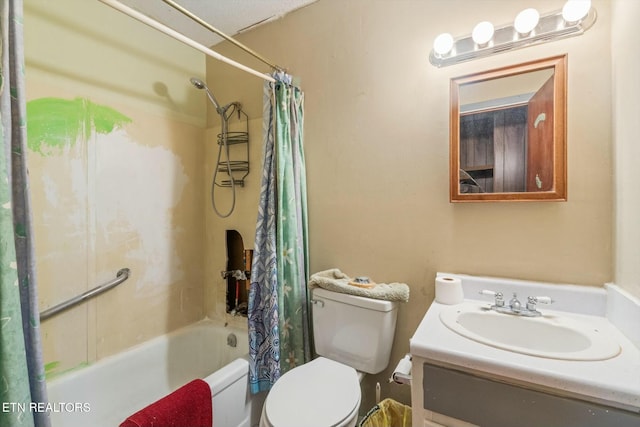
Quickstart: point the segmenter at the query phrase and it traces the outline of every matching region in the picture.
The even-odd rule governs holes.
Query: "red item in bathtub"
[[[137,412],[126,419],[119,427],[212,427],[212,403],[210,386],[204,381],[199,378],[190,382],[168,395]]]

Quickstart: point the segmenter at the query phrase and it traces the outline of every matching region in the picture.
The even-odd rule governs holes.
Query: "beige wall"
[[[41,324],[45,359],[49,376],[77,368],[204,317],[203,291],[204,261],[204,208],[202,204],[205,107],[205,97],[187,82],[191,75],[204,75],[204,56],[94,0],[25,1],[26,84],[30,111],[28,118],[30,133],[29,163],[33,204],[40,305],[43,310],[113,278],[121,267],[131,267],[131,277],[119,287]],[[68,111],[50,106],[34,111],[33,104],[46,98],[66,106],[78,97],[84,99],[80,119],[72,118]],[[101,110],[122,118],[113,129],[100,128]],[[67,119],[79,129],[75,134],[59,126],[56,117]],[[43,145],[37,146],[36,135],[43,135]]]
[[[637,141],[640,130],[640,105],[637,98],[640,93],[640,58],[637,53],[637,47],[640,43],[640,36],[636,29],[636,19],[640,14],[640,2],[625,0],[614,0],[612,8],[612,72],[613,94],[613,134],[615,145],[615,282],[640,298],[640,215],[640,193],[638,186],[640,179],[640,169],[636,161],[640,158],[640,146]]]
[[[411,286],[411,302],[401,306],[391,365],[385,373],[365,379],[363,407],[371,407],[375,381],[381,382],[384,394],[409,402],[409,388],[386,384],[394,364],[408,349],[409,339],[434,297],[434,276],[437,271],[488,275],[599,286],[612,279],[612,171],[610,63],[610,3],[594,0],[599,20],[585,35],[440,69],[429,65],[428,56],[434,37],[445,30],[457,35],[468,34],[481,19],[491,19],[497,24],[511,22],[519,10],[531,6],[531,2],[494,0],[468,1],[321,0],[280,20],[239,36],[240,40],[293,73],[306,93],[305,134],[310,221],[310,251],[312,272],[336,266],[351,275],[367,275],[378,281],[403,281]],[[448,197],[448,129],[449,79],[455,76],[568,52],[568,201],[563,203],[504,203],[450,204]],[[256,118],[261,114],[261,81],[210,59],[207,64],[207,78],[219,98],[241,100]],[[265,67],[231,46],[218,45],[217,50],[263,71]],[[543,12],[562,8],[563,0],[536,1],[536,6]]]
[[[427,62],[433,38],[442,31],[465,35],[481,18],[504,24],[530,3],[523,1],[482,0],[469,9],[469,1],[322,0],[238,38],[292,72],[306,93],[305,137],[309,192],[311,271],[337,266],[350,275],[368,275],[377,281],[403,281],[411,284],[411,301],[401,307],[391,365],[408,350],[408,340],[432,300],[435,271],[490,275],[598,286],[613,279],[612,124],[616,139],[617,184],[616,281],[637,294],[637,236],[633,216],[639,209],[633,190],[637,171],[623,162],[636,154],[632,141],[636,114],[625,106],[638,64],[622,39],[638,9],[633,0],[614,1],[613,64],[615,120],[611,123],[611,2],[595,0],[599,21],[586,35],[437,70]],[[215,217],[209,205],[209,186],[217,149],[214,140],[220,120],[209,108],[205,133],[205,97],[187,83],[188,76],[205,74],[203,56],[97,2],[26,0],[25,8],[28,99],[82,97],[120,112],[132,121],[107,134],[94,133],[52,156],[30,153],[41,301],[43,309],[110,278],[123,265],[133,268],[132,278],[116,290],[43,324],[46,363],[57,362],[56,372],[82,365],[207,315],[240,324],[247,322],[224,314],[224,285],[219,272],[225,268],[224,230],[237,229],[248,248],[253,247],[261,154],[262,81],[215,61],[207,61],[207,82],[220,102],[240,101],[251,116],[251,171],[245,188],[238,189],[237,209],[228,220]],[[448,198],[448,81],[458,75],[564,53],[569,53],[568,144],[569,202],[563,203],[450,204]],[[366,379],[364,407],[371,406],[373,383],[380,380],[384,394],[409,402],[408,388],[387,385],[386,373]],[[224,43],[215,49],[265,72],[267,68]],[[542,12],[561,8],[563,0],[537,1]],[[228,206],[230,189],[220,190],[220,208]]]

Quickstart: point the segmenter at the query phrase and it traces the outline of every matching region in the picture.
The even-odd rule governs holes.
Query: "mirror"
[[[563,55],[451,79],[450,140],[450,202],[485,201],[566,201],[566,55]]]

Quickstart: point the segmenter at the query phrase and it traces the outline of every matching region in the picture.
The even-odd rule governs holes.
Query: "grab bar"
[[[64,302],[45,310],[40,313],[40,320],[41,322],[57,314],[82,302],[109,290],[115,287],[128,279],[130,272],[130,268],[122,268],[116,273],[116,278],[108,282],[98,286]]]

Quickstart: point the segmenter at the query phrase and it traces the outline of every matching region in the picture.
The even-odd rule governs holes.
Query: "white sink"
[[[451,330],[466,338],[491,346],[519,353],[552,359],[589,361],[610,359],[620,354],[620,344],[609,335],[607,323],[585,316],[556,312],[533,318],[495,312],[489,309],[485,303],[466,301],[464,303],[444,308],[440,311],[440,320]]]

